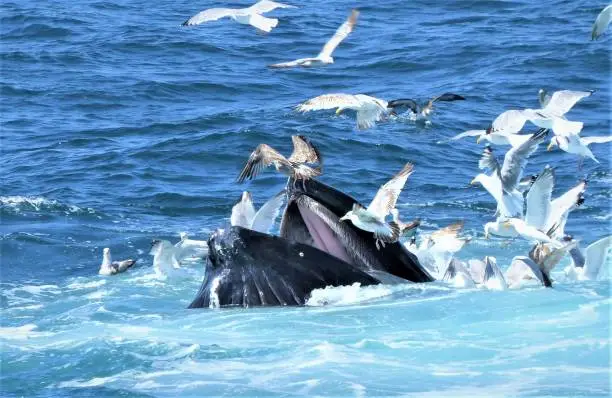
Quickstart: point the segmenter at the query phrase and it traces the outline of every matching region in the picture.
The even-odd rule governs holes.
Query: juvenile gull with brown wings
[[[260,144],[251,154],[237,180],[239,183],[247,179],[253,179],[260,172],[262,168],[274,165],[277,171],[281,171],[296,180],[306,180],[320,175],[322,160],[318,150],[309,140],[302,136],[295,134],[292,138],[294,148],[293,152],[288,159],[267,144]],[[316,167],[310,167],[315,164],[319,165]]]

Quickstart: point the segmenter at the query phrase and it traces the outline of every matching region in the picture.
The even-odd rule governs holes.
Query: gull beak
[[[482,135],[478,137],[476,141],[477,144],[479,144],[483,137],[482,136]]]
[[[347,215],[345,215],[338,220],[340,221],[345,221],[349,219],[349,216]]]
[[[343,110],[342,108],[338,108],[335,113],[337,115],[341,114]]]
[[[474,185],[478,183],[477,182],[475,178],[474,179],[470,181],[470,185]]]
[[[554,145],[555,144],[551,141],[547,147],[547,151],[551,151],[553,149]]]
[[[505,227],[511,227],[511,225],[510,221],[505,221],[501,224]]]

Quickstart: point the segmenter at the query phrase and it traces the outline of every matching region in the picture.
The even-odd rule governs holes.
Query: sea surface
[[[421,234],[463,219],[466,234],[474,238],[457,256],[464,260],[493,255],[504,270],[514,255],[525,255],[531,246],[526,241],[484,240],[482,225],[494,219],[495,203],[482,187],[470,186],[482,149],[473,138],[451,142],[447,139],[465,130],[485,128],[504,109],[538,108],[537,89],[597,90],[566,115],[585,124],[583,136],[610,134],[611,32],[590,42],[591,25],[606,3],[587,1],[329,1],[287,2],[300,8],[276,10],[267,15],[279,18],[279,26],[268,35],[226,19],[187,29],[179,24],[204,8],[249,6],[249,1],[8,1],[0,3],[0,152],[0,275],[0,396],[85,397],[89,396],[194,397],[215,395],[468,396],[609,396],[611,391],[610,351],[610,258],[598,281],[574,282],[563,279],[567,258],[553,271],[554,289],[533,285],[512,291],[460,290],[441,283],[343,287],[316,291],[304,308],[216,309],[186,310],[203,280],[203,261],[188,263],[181,278],[156,277],[149,252],[152,238],[177,240],[181,230],[200,240],[227,224],[232,206],[246,188],[259,206],[284,186],[286,177],[267,169],[254,181],[241,185],[234,182],[248,155],[261,142],[289,154],[292,134],[304,134],[319,146],[325,160],[323,181],[368,204],[380,186],[410,160],[416,166],[398,203],[403,219],[422,218]],[[581,170],[575,156],[541,147],[526,166],[525,175],[540,172],[547,163],[556,168],[555,197],[588,177],[586,203],[571,214],[566,230],[585,245],[611,233],[611,144],[591,146],[600,163],[586,160]],[[422,101],[447,91],[463,95],[467,100],[439,104],[430,124],[417,123],[404,116],[358,132],[352,113],[336,116],[332,110],[300,115],[292,108],[311,97],[332,92],[365,93],[387,99],[412,98]],[[319,69],[271,70],[269,64],[315,55],[355,6],[362,12],[355,30],[334,52],[335,64]],[[97,275],[104,246],[111,248],[114,259],[135,258],[138,264],[126,274],[107,278]],[[495,147],[500,158],[508,147]]]

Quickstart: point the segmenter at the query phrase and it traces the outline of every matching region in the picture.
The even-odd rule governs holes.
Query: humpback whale
[[[339,219],[358,202],[349,196],[314,179],[308,179],[302,184],[296,184],[290,178],[287,184],[288,203],[284,210],[279,236],[273,236],[236,226],[214,232],[208,242],[209,252],[204,281],[189,308],[236,306],[304,305],[312,290],[329,286],[350,285],[358,281],[362,286],[390,282],[429,282],[435,279],[421,266],[417,258],[409,252],[398,242],[390,243],[380,250],[376,248],[373,233],[357,228],[350,223],[343,223]]]

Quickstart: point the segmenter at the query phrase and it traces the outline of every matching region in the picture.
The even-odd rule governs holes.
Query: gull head
[[[353,215],[353,211],[351,210],[338,220],[342,221],[351,220],[351,219]]]
[[[179,234],[181,242],[182,241],[183,241],[187,239],[188,238],[188,234],[185,232],[180,232]]]
[[[103,250],[103,254],[106,255],[110,254],[110,249],[108,248],[104,248]]]

